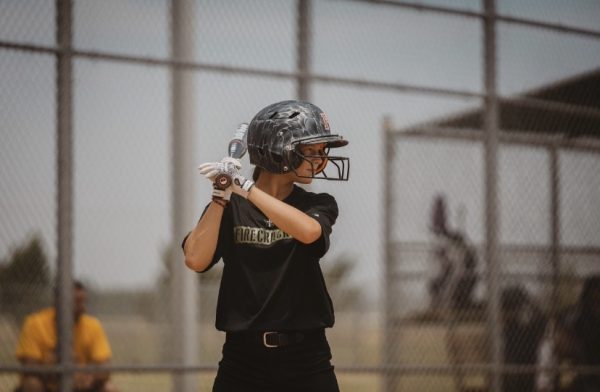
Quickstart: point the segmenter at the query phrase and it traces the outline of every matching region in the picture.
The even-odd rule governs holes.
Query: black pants
[[[302,333],[302,338],[281,347],[265,347],[262,334],[255,332],[228,334],[222,351],[223,357],[219,364],[217,375],[213,387],[213,392],[339,392],[338,384],[331,361],[331,351],[323,330]]]

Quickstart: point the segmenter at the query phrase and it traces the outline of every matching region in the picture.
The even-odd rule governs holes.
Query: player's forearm
[[[217,244],[221,220],[223,212],[223,207],[214,202],[209,205],[207,210],[187,239],[184,246],[185,263],[187,267],[195,271],[202,271],[206,269],[211,262],[215,252]]]
[[[321,227],[318,221],[301,211],[273,197],[255,186],[251,190],[248,196],[248,200],[252,202],[257,207],[280,229],[302,243],[308,244],[317,240],[321,235]]]

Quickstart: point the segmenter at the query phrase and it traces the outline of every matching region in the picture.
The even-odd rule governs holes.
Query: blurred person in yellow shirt
[[[98,365],[107,364],[113,355],[106,335],[100,321],[96,318],[86,313],[87,291],[81,282],[75,281],[73,290],[74,298],[73,361],[79,365]],[[50,307],[28,315],[23,323],[15,355],[22,365],[33,365],[56,364],[57,354],[56,308]],[[75,392],[113,392],[118,391],[109,380],[109,372],[80,372],[73,375],[73,386]],[[22,374],[20,383],[15,392],[53,392],[58,390],[58,379],[56,374],[46,373],[27,373]]]

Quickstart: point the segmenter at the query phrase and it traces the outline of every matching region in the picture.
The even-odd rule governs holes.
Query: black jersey
[[[247,200],[234,193],[222,217],[217,248],[208,270],[222,258],[224,265],[217,305],[216,329],[229,332],[249,330],[268,331],[303,330],[330,327],[334,324],[333,306],[327,290],[319,262],[329,248],[329,236],[338,215],[338,208],[334,197],[326,193],[316,194],[305,190],[295,185],[291,194],[283,201],[316,219],[322,227],[322,236],[312,244],[303,244],[277,228],[260,210]]]

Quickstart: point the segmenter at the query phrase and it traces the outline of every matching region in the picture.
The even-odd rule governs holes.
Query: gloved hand
[[[230,199],[232,192],[232,186],[230,186],[224,190],[219,188],[213,181],[213,189],[211,194],[212,198],[212,200],[225,207],[230,200]]]
[[[234,175],[239,173],[239,171],[242,167],[240,162],[236,158],[227,157],[219,162],[209,162],[201,164],[198,168],[200,173],[201,174],[211,181],[214,181],[218,174],[228,174],[233,178]]]
[[[216,190],[223,189],[226,193],[229,189],[235,193],[247,199],[250,190],[254,184],[254,182],[245,178],[239,172],[242,166],[238,159],[230,157],[225,157],[219,162],[213,162],[205,163],[199,166],[200,173],[212,181],[213,181],[213,197],[215,194]]]
[[[232,161],[222,162],[209,162],[201,164],[198,168],[201,175],[203,175],[213,183],[212,200],[224,207],[226,206],[230,199],[232,191],[232,179],[231,175],[234,170],[241,168],[241,164],[236,160]],[[224,179],[227,183],[223,183]]]
[[[233,183],[232,188],[233,192],[247,199],[249,193],[251,189],[254,185],[254,181],[247,179],[243,176],[238,173],[233,178]]]

